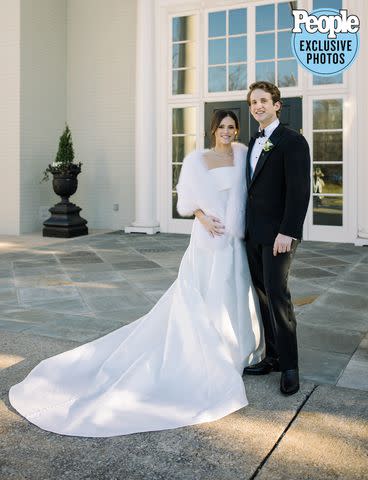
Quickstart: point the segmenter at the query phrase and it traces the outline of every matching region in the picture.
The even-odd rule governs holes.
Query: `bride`
[[[244,245],[242,239],[245,218],[245,168],[246,146],[233,142],[239,129],[238,119],[232,112],[220,110],[214,113],[211,128],[214,146],[211,150],[195,151],[185,158],[177,187],[178,201],[177,209],[181,216],[195,216],[189,245],[182,259],[177,278],[168,290],[148,313],[132,323],[89,343],[47,359],[38,364],[23,381],[10,389],[9,396],[11,405],[30,422],[45,430],[65,435],[92,437],[103,437],[174,428],[216,420],[248,404],[241,374],[245,366],[259,362],[263,357],[264,343],[258,304],[252,287]]]

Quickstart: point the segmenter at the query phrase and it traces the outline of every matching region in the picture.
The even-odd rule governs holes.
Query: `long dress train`
[[[46,430],[66,435],[94,437],[105,437],[147,431],[162,430],[216,420],[246,405],[247,401],[242,375],[243,366],[260,361],[264,348],[263,333],[260,325],[258,307],[251,283],[245,250],[241,240],[227,235],[225,248],[210,251],[197,246],[199,223],[195,219],[189,246],[181,261],[177,279],[152,309],[145,316],[98,339],[47,359],[38,364],[22,382],[12,387],[9,393],[10,402],[15,409],[32,423]],[[235,173],[234,167],[222,167],[210,171],[222,202],[226,204]]]

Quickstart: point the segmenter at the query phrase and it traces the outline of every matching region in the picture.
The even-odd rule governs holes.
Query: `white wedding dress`
[[[177,279],[152,309],[143,317],[96,340],[45,360],[38,364],[22,382],[12,387],[9,396],[12,406],[29,421],[45,430],[66,435],[94,437],[105,437],[140,432],[168,429],[216,420],[248,404],[242,377],[243,366],[260,361],[262,357],[264,344],[258,308],[251,284],[246,255],[242,240],[228,237],[225,248],[210,251],[196,246],[198,229],[203,227],[195,219],[189,246],[182,259]],[[221,200],[227,203],[229,190],[234,180],[235,168],[230,166],[217,168],[209,172],[215,182]]]

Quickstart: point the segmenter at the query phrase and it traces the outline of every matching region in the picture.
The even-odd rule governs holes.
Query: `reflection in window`
[[[191,94],[195,93],[195,68],[196,64],[195,37],[196,20],[195,16],[186,16],[182,17],[175,17],[172,21],[172,95]]]
[[[173,25],[172,23],[173,31],[173,39],[172,37],[173,42],[186,41],[195,41],[195,20],[194,16],[187,16],[185,17],[177,17],[173,18]]]
[[[275,29],[275,5],[265,5],[263,6],[258,6],[256,9],[256,32],[261,32],[273,30]]]
[[[342,174],[343,164],[314,164],[313,171],[313,193],[324,194],[343,194],[343,179]]]
[[[313,103],[313,129],[317,130],[320,129],[342,129],[342,99],[337,100],[315,100]]]
[[[172,185],[175,187],[177,185],[179,178],[182,165],[182,163],[180,164],[173,164],[172,167]]]
[[[287,2],[257,6],[256,9],[256,81],[265,80],[271,81],[281,87],[290,87],[298,85],[298,70],[297,63],[293,55],[291,47],[291,28],[293,24],[292,10],[298,7],[296,1]]]
[[[313,195],[313,225],[336,226],[343,226],[343,200],[342,196],[327,196]]]
[[[296,2],[288,2],[284,3],[280,3],[278,6],[278,29],[287,29],[291,30],[293,26],[293,17],[291,11],[294,8],[296,8]],[[293,5],[290,7],[289,3],[295,4]]]
[[[214,12],[209,14],[209,37],[218,37],[225,36],[226,34],[226,14],[225,10],[220,12]]]
[[[229,68],[229,90],[242,90],[246,89],[247,82],[246,75],[246,66],[244,65],[230,65]]]
[[[260,60],[273,59],[275,58],[275,53],[274,34],[258,34],[256,37],[256,60]]]
[[[313,137],[313,161],[316,162],[320,161],[329,162],[342,162],[342,132],[314,132]],[[329,147],[326,150],[326,144]]]
[[[174,70],[172,80],[173,84],[173,94],[190,94],[194,93],[195,77],[195,70],[193,69],[190,70],[186,69],[184,70]]]
[[[222,66],[224,67],[215,67],[209,68],[208,75],[208,91],[211,92],[217,92],[226,91],[226,66]]]
[[[214,12],[209,12],[208,17],[208,92],[220,92],[240,90],[246,90],[247,84],[247,9],[243,8]]]
[[[195,67],[195,43],[178,43],[173,45],[173,49],[172,64],[173,68]]]
[[[289,58],[293,56],[291,45],[291,31],[281,31],[283,32],[278,32],[278,58]]]
[[[247,19],[246,15],[247,13],[246,9],[242,8],[243,9],[230,10],[229,13],[229,35],[234,35],[243,34],[247,33]]]
[[[268,81],[272,83],[275,83],[275,66],[274,62],[260,62],[256,64],[256,77],[257,81],[260,80],[264,80]]]
[[[195,135],[187,135],[183,136],[173,136],[172,141],[172,163],[181,163],[183,160],[183,158],[195,149],[196,139]]]
[[[239,37],[229,38],[229,63],[245,62],[247,58],[247,46],[246,37]]]
[[[222,39],[216,40],[217,39],[213,40],[209,40],[209,53],[208,51],[209,56],[208,61],[209,65],[214,65],[225,64],[226,62],[226,39]]]
[[[313,223],[316,225],[339,226],[343,226],[343,137],[342,133],[343,119],[343,104],[341,99],[313,100],[313,165],[312,184],[313,206]]]
[[[176,186],[177,185],[183,160],[185,156],[196,148],[196,107],[185,107],[183,108],[173,108],[172,113],[172,163],[171,167],[172,173],[172,218],[181,218],[178,214],[176,210],[177,199]]]
[[[297,84],[297,60],[287,60],[278,62],[278,80],[277,82],[279,87],[286,87],[293,86]]]
[[[196,130],[196,111],[195,107],[188,107],[184,108],[173,108],[172,118],[173,134],[195,134]]]

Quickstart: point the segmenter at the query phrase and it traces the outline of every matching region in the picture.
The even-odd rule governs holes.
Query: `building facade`
[[[189,233],[192,221],[177,216],[175,187],[184,156],[191,150],[209,145],[209,117],[215,108],[229,108],[237,112],[241,120],[241,141],[247,143],[255,127],[245,101],[248,84],[264,78],[279,85],[284,102],[281,121],[304,134],[311,148],[312,164],[312,195],[304,230],[304,239],[368,244],[368,162],[366,153],[364,128],[368,112],[368,101],[364,88],[368,72],[367,3],[363,0],[233,1],[227,0],[77,0],[0,0],[0,58],[5,68],[0,75],[0,84],[3,97],[0,108],[0,140],[3,147],[1,163],[5,182],[0,195],[0,233],[14,234],[41,230],[43,216],[56,200],[50,185],[39,183],[42,171],[55,155],[58,141],[66,120],[71,128],[76,156],[83,164],[78,193],[71,199],[81,206],[91,228],[127,229],[127,231]],[[315,77],[298,65],[290,49],[291,11],[295,7],[310,11],[322,7],[346,8],[361,19],[359,57],[348,71],[332,77]]]

